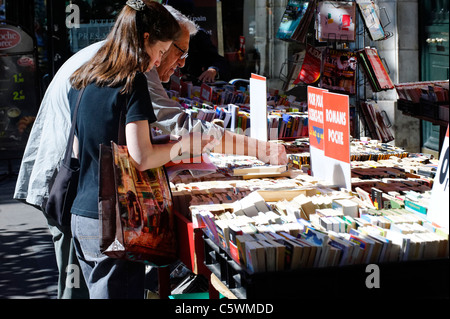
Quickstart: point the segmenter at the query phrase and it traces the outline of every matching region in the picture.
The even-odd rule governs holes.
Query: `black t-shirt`
[[[151,124],[156,120],[147,86],[147,81],[144,74],[138,73],[134,81],[133,91],[126,95],[120,93],[122,87],[99,87],[93,84],[88,85],[84,92],[78,109],[76,133],[79,143],[80,175],[77,194],[71,210],[72,213],[86,217],[98,219],[99,169],[99,144],[110,145],[111,141],[118,142],[118,133],[121,108],[128,102],[126,118],[126,124],[137,121],[148,120]],[[72,117],[79,92],[72,88],[69,92],[69,101]]]

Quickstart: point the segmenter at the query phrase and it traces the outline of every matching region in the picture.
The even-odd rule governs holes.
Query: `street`
[[[12,171],[8,171],[7,160],[2,160],[0,164],[0,299],[57,299],[57,281],[58,275],[52,239],[43,214],[34,207],[24,204],[12,198],[16,181],[15,175],[18,171],[20,163],[13,163]]]

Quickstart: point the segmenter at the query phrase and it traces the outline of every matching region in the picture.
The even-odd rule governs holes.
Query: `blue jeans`
[[[145,268],[145,264],[119,259],[111,258],[101,253],[99,248],[100,238],[99,220],[76,215],[72,215],[72,219],[71,224],[74,244],[83,275],[89,290],[90,299],[144,299],[144,294]]]

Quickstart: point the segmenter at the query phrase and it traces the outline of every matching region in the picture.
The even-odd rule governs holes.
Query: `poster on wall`
[[[8,156],[16,156],[14,151],[23,151],[26,145],[31,128],[37,113],[38,97],[37,72],[37,68],[34,42],[31,36],[21,28],[13,25],[5,24],[0,25],[0,150],[2,150],[2,158],[9,158]]]
[[[448,127],[443,144],[438,167],[435,178],[434,180],[429,209],[427,215],[428,219],[434,224],[444,228],[448,231],[449,229],[449,160],[449,129]]]

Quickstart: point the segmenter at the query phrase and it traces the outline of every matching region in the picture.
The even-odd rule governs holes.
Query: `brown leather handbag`
[[[131,162],[127,148],[123,143],[125,134],[123,116],[121,116],[119,132],[119,145],[112,142],[110,146],[100,145],[99,166],[99,214],[101,238],[100,247],[102,253],[111,257],[130,260],[156,266],[165,266],[177,261],[177,248],[172,196],[167,175],[164,166],[142,172],[138,171]]]

